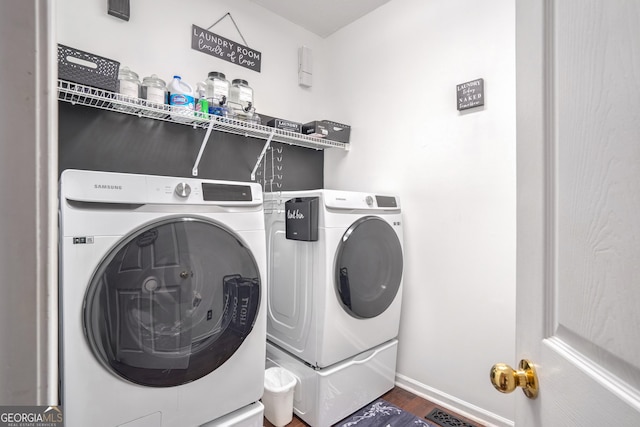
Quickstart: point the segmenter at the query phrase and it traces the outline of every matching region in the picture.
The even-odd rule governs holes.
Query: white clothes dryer
[[[399,328],[402,292],[403,255],[402,218],[399,197],[366,193],[329,190],[265,193],[265,205],[268,257],[268,340],[314,367],[324,368],[368,350],[397,337]],[[300,212],[285,212],[286,201],[318,199],[317,241],[302,241],[287,239],[286,226],[287,216],[292,220]]]
[[[74,170],[63,171],[60,184],[60,344],[61,396],[67,426],[177,427],[196,426],[227,417],[259,419],[262,406],[254,404],[262,397],[264,383],[266,326],[266,296],[264,291],[266,260],[262,191],[259,185],[251,183]]]
[[[329,427],[385,393],[394,387],[402,293],[403,249],[401,206],[398,197],[330,190],[299,191],[265,194],[268,265],[267,366],[280,366],[292,372],[297,378],[294,394],[294,413],[313,427]],[[313,217],[313,205],[317,205],[317,234]],[[310,241],[300,241],[301,235]]]

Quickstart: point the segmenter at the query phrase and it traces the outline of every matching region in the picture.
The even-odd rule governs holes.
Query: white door
[[[516,427],[550,426],[640,426],[640,0],[517,0],[517,166],[518,170],[517,287],[517,355],[532,362],[537,370],[540,390],[537,399],[531,400],[521,394],[517,399]]]

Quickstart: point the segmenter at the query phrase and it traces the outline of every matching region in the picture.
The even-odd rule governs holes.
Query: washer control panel
[[[61,195],[64,199],[82,202],[115,203],[134,204],[199,204],[203,205],[220,204],[238,206],[253,205],[257,206],[262,204],[262,189],[259,183],[161,176],[78,170],[68,170],[64,171],[61,177]]]

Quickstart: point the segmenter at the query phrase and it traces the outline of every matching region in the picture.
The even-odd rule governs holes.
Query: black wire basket
[[[69,47],[64,45],[58,44],[58,75],[59,79],[66,80],[88,86],[94,87],[113,92],[117,92],[118,86],[118,82],[119,62],[100,56]]]

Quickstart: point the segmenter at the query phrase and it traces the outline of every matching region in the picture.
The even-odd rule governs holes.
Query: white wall
[[[181,75],[183,80],[192,84],[205,80],[209,71],[223,71],[229,81],[236,78],[246,79],[254,91],[256,112],[302,122],[312,121],[317,117],[321,93],[313,89],[304,89],[298,86],[298,48],[305,44],[315,51],[323,39],[248,1],[202,0],[179,1],[171,0],[136,0],[130,2],[131,16],[129,22],[107,15],[107,0],[58,0],[58,42],[82,50],[118,61],[143,77],[156,74],[168,83],[174,74]],[[196,25],[206,29],[227,13],[231,13],[249,47],[262,53],[262,68],[260,73],[191,49],[191,26]],[[209,31],[239,43],[244,43],[230,18],[226,17]],[[323,61],[318,56],[315,61]]]
[[[191,82],[204,79],[208,71],[222,71],[230,78],[245,78],[254,89],[258,112],[304,122],[316,119],[329,119],[353,125],[350,151],[325,150],[325,185],[330,188],[396,193],[401,197],[404,214],[405,268],[398,378],[401,385],[427,397],[493,423],[506,425],[513,419],[514,397],[498,394],[489,383],[488,371],[495,362],[515,362],[515,7],[512,0],[448,0],[394,0],[324,40],[247,1],[201,0],[178,2],[167,0],[132,0],[129,23],[106,15],[106,0],[58,0],[58,26],[59,42],[121,61],[143,76],[155,73],[167,80],[176,72]],[[190,49],[190,24],[207,27],[230,11],[250,46],[263,53],[262,72],[257,73]],[[484,77],[486,100],[485,107],[460,114],[456,109],[455,84]],[[297,86],[297,48],[303,44],[312,48],[314,59],[314,86],[309,90]],[[240,40],[228,18],[211,30],[227,38]]]
[[[351,152],[325,151],[325,187],[395,193],[400,195],[403,209],[405,253],[404,292],[398,367],[400,383],[435,400],[463,407],[467,412],[499,424],[514,419],[514,397],[496,393],[489,381],[489,368],[498,361],[516,363],[515,356],[515,92],[515,6],[513,0],[491,0],[480,2],[472,0],[393,0],[327,39],[322,56],[331,59],[324,64],[319,87],[332,94],[324,117],[352,125]],[[462,113],[456,110],[456,84],[484,77],[486,106]]]

